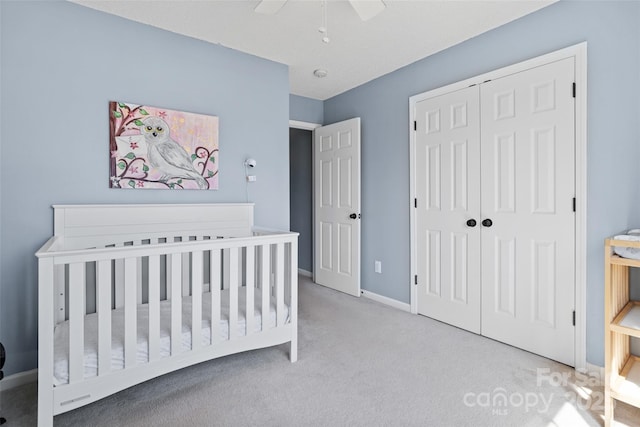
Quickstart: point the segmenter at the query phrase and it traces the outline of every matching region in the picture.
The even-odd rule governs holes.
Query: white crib
[[[163,374],[221,356],[290,342],[290,361],[297,360],[297,233],[253,229],[253,204],[194,204],[187,205],[54,205],[54,235],[38,252],[39,319],[38,384],[38,426],[53,425],[53,416],[74,409]]]

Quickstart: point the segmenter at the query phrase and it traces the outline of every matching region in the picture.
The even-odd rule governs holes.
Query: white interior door
[[[416,223],[418,306],[419,313],[476,333],[480,332],[480,179],[479,87],[474,86],[418,102],[415,107],[416,129],[416,166],[415,170],[416,190]]]
[[[356,296],[360,296],[360,237],[361,233],[360,220],[361,199],[360,172],[360,117],[318,128],[314,132],[314,282]]]
[[[573,204],[575,193],[575,177],[574,98],[571,91],[574,78],[574,59],[570,58],[481,84],[482,174],[482,282],[482,334],[498,340],[570,365],[574,364],[574,329],[573,321],[575,278],[575,215]]]

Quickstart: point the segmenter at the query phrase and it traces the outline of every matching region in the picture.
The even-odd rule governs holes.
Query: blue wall
[[[7,375],[35,368],[37,361],[37,285],[35,252],[52,234],[52,203],[134,203],[245,202],[244,158],[249,155],[258,161],[257,182],[250,187],[250,199],[256,202],[256,225],[289,229],[289,192],[288,149],[289,93],[288,67],[280,64],[129,21],[66,2],[1,2],[1,155],[0,159],[1,213],[0,339],[7,349],[8,355],[5,371]],[[177,191],[160,190],[132,191],[108,189],[108,103],[112,99],[220,116],[220,189],[216,191]]]
[[[324,124],[324,103],[321,101],[296,95],[290,95],[290,119],[305,122],[317,124]]]
[[[627,228],[640,226],[640,202],[638,187],[640,180],[640,28],[640,2],[590,2],[562,1],[555,4],[340,95],[325,101],[324,120],[330,123],[358,116],[362,118],[363,209],[362,230],[362,283],[364,289],[405,302],[410,302],[409,157],[408,97],[584,41],[588,41],[588,115],[587,308],[587,362],[604,366],[603,341],[603,239]],[[373,259],[383,260],[383,275],[373,272]]]

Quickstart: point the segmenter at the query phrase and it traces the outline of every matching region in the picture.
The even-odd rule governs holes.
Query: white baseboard
[[[34,370],[26,371],[10,375],[4,378],[0,383],[0,390],[7,390],[26,384],[37,381],[37,369],[32,369]]]
[[[306,270],[299,268],[298,271],[299,274],[306,277],[313,278],[313,274],[310,272]]]
[[[589,375],[593,377],[601,378],[603,383],[604,383],[605,374],[604,373],[604,367],[601,367],[587,362],[586,365],[586,370]]]
[[[393,299],[365,290],[361,290],[361,295],[367,298],[371,299],[375,301],[392,307],[403,311],[410,312],[410,304],[404,303],[397,300]]]

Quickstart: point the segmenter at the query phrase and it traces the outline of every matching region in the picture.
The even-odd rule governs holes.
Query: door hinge
[[[572,94],[573,98],[576,98],[576,84],[574,81],[572,84]]]
[[[575,309],[572,314],[572,321],[574,327],[576,324],[576,314]]]
[[[417,198],[414,198],[414,208],[417,208]]]
[[[576,198],[574,197],[572,201],[572,204],[573,212],[576,212]]]
[[[414,285],[417,285],[418,283],[418,277],[416,274],[414,277]]]
[[[417,121],[414,121],[414,131],[417,131]]]

